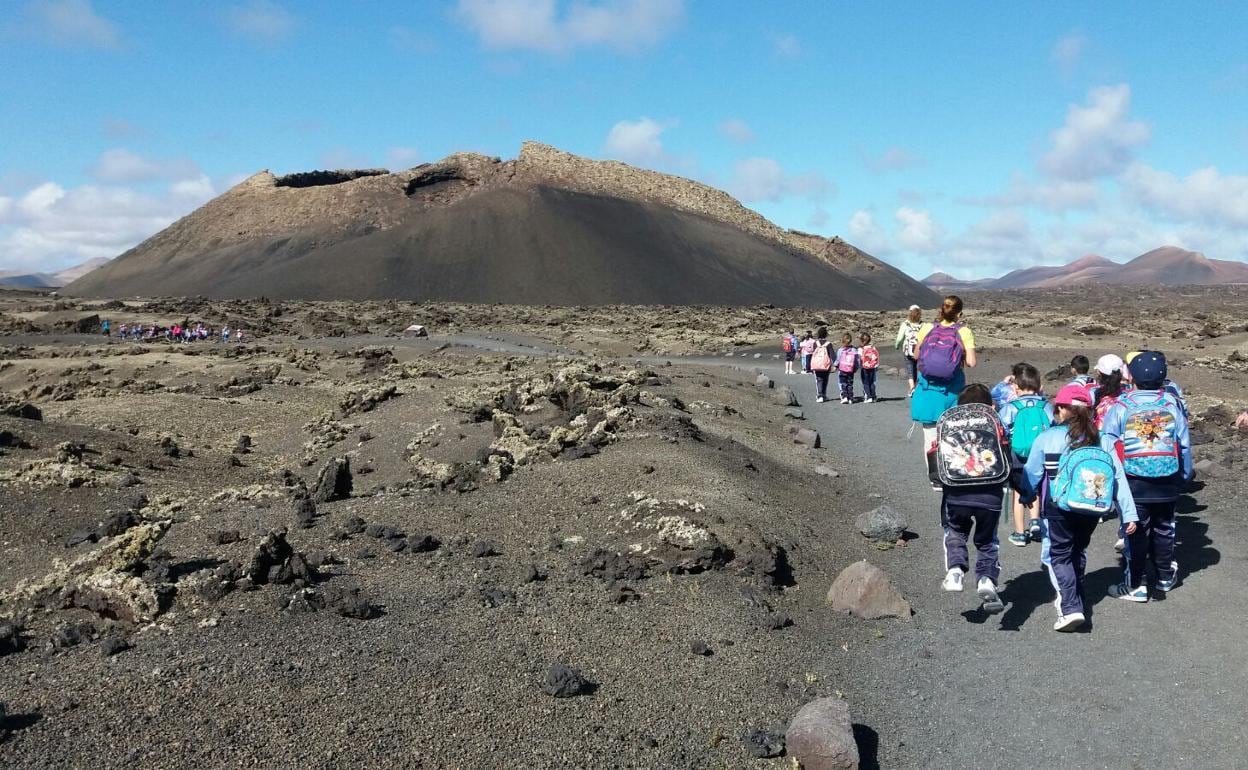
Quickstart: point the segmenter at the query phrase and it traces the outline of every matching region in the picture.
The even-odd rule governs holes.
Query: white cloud
[[[1045,210],[1057,212],[1078,209],[1092,209],[1098,207],[1101,190],[1097,182],[1088,180],[1057,180],[1033,181],[1016,172],[1011,177],[1008,188],[1004,192],[982,197],[970,197],[959,199],[961,203],[994,207],[1034,206]]]
[[[388,149],[386,155],[388,166],[397,169],[401,168],[404,169],[412,167],[419,163],[421,156],[418,150],[410,147],[397,146]]]
[[[663,146],[661,136],[663,132],[673,124],[669,122],[659,122],[647,117],[643,117],[638,120],[617,122],[609,131],[604,147],[605,153],[616,159],[631,163],[650,166],[663,165],[671,160]]]
[[[835,192],[834,186],[822,175],[816,172],[793,175],[787,174],[779,162],[768,157],[754,157],[739,161],[734,166],[732,177],[727,187],[728,191],[744,203],[763,201],[777,201],[790,196],[805,197],[818,201]]]
[[[1123,176],[1124,193],[1131,199],[1159,213],[1181,220],[1199,221],[1225,227],[1248,228],[1248,176],[1222,175],[1214,166],[1198,169],[1181,180],[1171,173],[1154,169],[1140,162],[1130,167]]]
[[[1052,134],[1052,150],[1041,160],[1041,168],[1052,177],[1066,180],[1083,181],[1119,174],[1134,160],[1135,151],[1149,140],[1150,130],[1146,123],[1127,119],[1131,88],[1126,84],[1093,88],[1089,93],[1087,105],[1070,105],[1064,125]]]
[[[1065,74],[1070,74],[1079,63],[1088,45],[1088,39],[1080,30],[1074,30],[1059,39],[1055,44],[1051,54],[1051,58]]]
[[[895,146],[887,149],[879,156],[863,156],[863,163],[870,170],[877,173],[902,170],[914,167],[922,164],[922,160],[903,147]]]
[[[150,159],[143,157],[123,148],[116,148],[104,152],[90,170],[91,176],[100,181],[111,183],[127,183],[158,180],[181,180],[193,178],[201,175],[198,166],[188,158]]]
[[[792,59],[800,57],[803,51],[800,40],[795,36],[791,34],[778,34],[774,33],[768,36],[772,47],[773,54],[782,58]]]
[[[249,2],[230,8],[226,15],[227,29],[234,35],[258,46],[272,45],[282,42],[288,38],[295,28],[296,20],[288,11],[270,0],[250,0]]]
[[[943,236],[943,229],[933,218],[930,212],[903,206],[896,210],[895,217],[899,227],[895,238],[901,247],[910,251],[922,253],[933,253],[940,250],[940,243]]]
[[[90,48],[113,50],[121,48],[121,34],[117,25],[96,13],[90,0],[36,0],[27,6],[27,27],[31,36],[56,46],[67,48]]]
[[[729,140],[738,144],[745,144],[754,142],[757,138],[755,134],[748,124],[743,120],[736,118],[731,118],[720,123],[718,127],[720,133]]]
[[[487,47],[501,49],[523,49],[562,54],[582,47],[601,46],[624,51],[632,51],[656,44],[672,32],[684,17],[684,0],[603,0],[594,3],[578,0],[568,5],[551,0],[459,0],[455,16],[476,34]]]
[[[893,250],[887,235],[877,224],[872,213],[863,209],[859,209],[852,214],[847,225],[848,240],[860,249],[877,256],[888,254]]]
[[[8,213],[0,219],[0,265],[13,269],[50,271],[94,257],[114,257],[210,199],[215,192],[207,177],[176,181],[159,195],[149,195],[121,186],[84,185],[66,190],[52,181],[35,186],[10,205]]]

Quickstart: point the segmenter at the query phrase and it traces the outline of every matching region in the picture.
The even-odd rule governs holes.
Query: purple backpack
[[[928,333],[921,344],[917,361],[918,370],[928,379],[948,380],[954,376],[962,364],[965,351],[959,332],[961,324],[946,326],[937,324]]]

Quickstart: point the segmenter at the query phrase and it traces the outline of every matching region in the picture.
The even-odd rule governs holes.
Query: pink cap
[[[1062,387],[1057,393],[1054,401],[1055,405],[1064,406],[1076,406],[1091,407],[1092,403],[1092,399],[1087,389],[1082,385],[1075,383],[1071,383]]]

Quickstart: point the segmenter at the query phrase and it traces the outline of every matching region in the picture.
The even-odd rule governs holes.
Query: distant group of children
[[[987,611],[1000,611],[997,525],[1007,488],[1013,495],[1011,543],[1019,547],[1041,542],[1041,561],[1058,595],[1055,631],[1073,631],[1087,622],[1083,580],[1091,535],[1101,521],[1117,517],[1120,535],[1115,547],[1125,556],[1124,580],[1110,589],[1110,596],[1142,604],[1150,599],[1147,572],[1151,565],[1154,589],[1167,593],[1177,585],[1180,567],[1175,557],[1175,514],[1177,502],[1193,475],[1187,408],[1180,388],[1169,378],[1165,356],[1156,350],[1101,356],[1093,370],[1088,358],[1078,354],[1070,362],[1072,380],[1059,389],[1051,401],[1043,395],[1040,371],[1028,363],[1015,364],[1007,377],[990,390],[979,383],[964,386],[955,405],[943,414],[927,449],[931,479],[942,491],[941,515],[945,536],[945,591],[961,591],[968,566],[967,540],[972,538],[977,551],[975,588]]]
[[[786,374],[795,374],[796,359],[800,356],[801,371],[816,376],[816,403],[827,402],[827,389],[833,370],[837,374],[841,404],[851,404],[855,402],[854,387],[855,373],[860,377],[864,394],[863,403],[873,403],[877,401],[876,383],[881,354],[872,343],[871,333],[863,331],[859,333],[859,346],[854,346],[851,332],[842,333],[840,346],[834,348],[826,328],[821,326],[813,333],[808,330],[802,339],[798,339],[793,329],[789,329],[782,338]]]
[[[231,330],[229,326],[223,326],[219,331],[214,331],[212,327],[202,322],[192,323],[176,323],[168,327],[155,324],[136,323],[121,323],[117,329],[119,339],[134,341],[154,341],[163,340],[169,342],[189,343],[199,341],[219,340],[223,343],[234,342],[241,345],[245,340],[245,331],[240,328]],[[111,336],[111,324],[106,319],[102,324],[103,333],[107,336]]]

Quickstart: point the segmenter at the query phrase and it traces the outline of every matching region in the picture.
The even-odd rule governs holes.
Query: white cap
[[[912,304],[909,308],[909,310],[921,310],[920,306],[916,304]]]
[[[1123,360],[1118,356],[1114,354],[1105,354],[1098,359],[1095,368],[1100,373],[1106,375],[1112,374],[1113,372],[1123,370],[1125,367]]]

